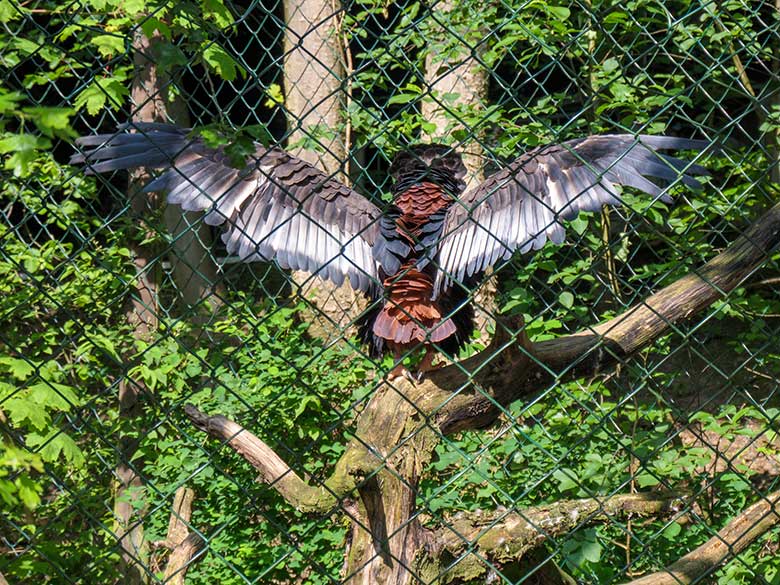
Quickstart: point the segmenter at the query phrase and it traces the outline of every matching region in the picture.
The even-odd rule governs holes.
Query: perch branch
[[[722,565],[735,557],[762,535],[780,523],[780,511],[777,507],[780,503],[780,491],[776,491],[748,508],[736,517],[724,528],[704,544],[663,570],[632,581],[627,585],[683,585],[702,580]]]
[[[641,349],[665,333],[676,324],[687,319],[725,296],[742,283],[765,261],[780,242],[780,204],[776,204],[725,250],[698,269],[659,291],[622,314],[589,330],[534,344],[533,354],[550,369],[557,371],[570,367],[588,353],[600,346],[599,350],[575,367],[575,376],[586,376],[596,374],[602,368],[611,366],[618,360]]]
[[[190,522],[192,513],[192,504],[194,500],[194,490],[190,489],[185,486],[181,486],[176,491],[169,521],[166,543],[171,549],[181,543],[189,534],[189,528],[188,523]]]
[[[497,405],[505,405],[538,391],[556,380],[594,376],[648,345],[676,325],[704,309],[744,282],[769,256],[780,242],[780,204],[776,204],[730,246],[703,266],[666,287],[614,318],[587,330],[536,343],[529,343],[523,332],[511,334],[518,329],[517,324],[498,320],[496,337],[488,348],[466,360],[430,373],[428,380],[417,389],[406,387],[404,391],[424,398],[431,407],[427,412],[435,412],[441,431],[448,434],[463,430],[483,427],[494,421],[500,411]]]
[[[422,577],[432,577],[422,581],[427,582],[446,573],[442,582],[474,579],[487,572],[491,564],[500,566],[521,559],[525,553],[536,548],[548,539],[565,534],[578,527],[591,522],[629,514],[643,516],[655,516],[674,511],[681,503],[680,496],[669,493],[618,494],[610,497],[569,500],[529,508],[520,512],[459,515],[447,525],[434,531],[431,545],[426,548],[424,555],[418,560]],[[447,572],[454,559],[458,559],[458,563]]]
[[[184,585],[184,578],[189,567],[196,558],[198,554],[205,546],[203,538],[198,534],[189,530],[189,524],[192,514],[192,505],[194,498],[194,491],[182,485],[175,494],[165,545],[171,549],[164,573],[164,582],[173,585]]]
[[[325,512],[339,505],[339,499],[354,490],[366,473],[381,464],[378,460],[367,461],[371,458],[367,451],[353,442],[337,464],[332,476],[319,486],[311,486],[293,471],[273,449],[249,431],[232,421],[221,415],[210,416],[203,413],[194,406],[189,404],[184,407],[185,414],[196,428],[226,443],[260,472],[260,479],[275,489],[292,505],[298,510],[306,512]]]

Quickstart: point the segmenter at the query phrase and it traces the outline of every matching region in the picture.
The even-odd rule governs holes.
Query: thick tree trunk
[[[488,72],[477,57],[487,48],[484,44],[476,46],[464,39],[474,39],[474,23],[470,21],[460,26],[446,15],[459,7],[454,0],[444,0],[435,4],[435,12],[449,25],[438,29],[436,38],[428,39],[428,48],[425,58],[425,84],[427,91],[421,105],[421,113],[425,120],[434,124],[436,128],[426,136],[431,141],[446,139],[455,132],[464,133],[467,138],[457,145],[467,169],[467,189],[474,187],[484,179],[483,158],[483,149],[480,137],[484,135],[484,128],[480,128],[480,116],[487,102],[488,82]],[[470,121],[463,120],[467,116]]]
[[[340,33],[341,4],[332,0],[284,0],[285,25],[284,54],[284,75],[285,105],[289,118],[288,139],[294,154],[341,179],[346,152],[342,130],[343,122],[343,82],[344,72],[342,43]],[[317,149],[298,144],[303,141],[312,142],[317,145]]]
[[[125,420],[125,431],[119,439],[119,461],[115,470],[117,483],[115,492],[114,513],[122,563],[121,571],[125,584],[138,585],[149,581],[149,549],[144,537],[143,517],[145,506],[144,486],[141,475],[143,462],[135,456],[141,431],[139,420],[143,413],[142,397],[145,391],[142,382],[123,377],[118,386],[119,416]],[[159,194],[143,194],[140,190],[151,177],[145,169],[131,172],[128,188],[133,220],[141,231],[129,242],[136,270],[136,285],[126,312],[127,321],[132,326],[135,339],[148,340],[157,328],[159,311],[158,300],[159,272],[154,263],[161,251],[140,243],[155,234],[146,224],[150,211],[162,205]],[[147,39],[139,29],[133,40],[135,73],[131,91],[133,122],[174,122],[187,127],[188,118],[185,104],[179,98],[172,101],[167,98],[169,78],[155,66],[155,47],[162,41],[158,33]],[[210,235],[206,226],[192,231],[177,210],[165,211],[166,226],[175,238],[171,248],[174,279],[183,302],[191,306],[210,294],[216,271],[208,250]]]
[[[780,184],[780,121],[776,121],[776,126],[768,131],[767,136],[767,148],[769,157],[770,169],[770,178],[773,183]],[[767,108],[767,112],[775,112],[780,111],[780,46],[775,44],[774,51],[774,55],[771,66],[772,78],[770,85],[770,92],[769,102]],[[780,0],[774,0],[774,9],[776,13],[776,17],[780,19]]]
[[[284,60],[285,105],[288,115],[288,138],[291,152],[343,181],[349,181],[343,165],[348,155],[344,133],[344,54],[341,31],[342,6],[339,0],[284,0],[285,25]],[[306,318],[312,325],[310,332],[316,336],[332,340],[348,335],[349,326],[365,307],[362,297],[347,284],[340,287],[304,272],[293,272],[293,279],[299,288],[298,293],[313,304]]]
[[[435,4],[435,10],[449,26],[439,28],[437,38],[429,40],[427,53],[425,57],[425,85],[428,90],[421,103],[421,113],[425,120],[435,125],[435,129],[426,136],[427,141],[453,143],[446,138],[455,133],[465,133],[466,139],[455,145],[462,154],[467,170],[467,190],[476,186],[484,180],[484,150],[481,142],[485,132],[480,126],[481,118],[487,100],[489,76],[487,70],[478,57],[486,48],[485,44],[474,46],[464,39],[474,38],[474,23],[470,21],[459,26],[457,22],[443,15],[459,8],[455,0],[445,0]],[[474,295],[475,321],[482,343],[489,341],[488,326],[494,319],[496,312],[496,301],[497,283],[495,278],[489,278]],[[467,116],[471,123],[464,121]]]
[[[628,494],[599,499],[566,501],[530,509],[468,514],[425,525],[415,502],[420,478],[442,437],[467,429],[482,429],[499,417],[501,407],[539,392],[561,380],[595,376],[615,366],[742,284],[780,246],[780,203],[722,253],[698,269],[607,322],[581,332],[538,343],[529,342],[519,322],[501,322],[489,347],[461,363],[431,372],[426,380],[416,385],[406,380],[380,383],[358,419],[352,440],[330,477],[319,485],[310,485],[291,470],[278,455],[253,434],[220,416],[206,416],[190,405],[184,410],[194,425],[235,449],[261,472],[261,477],[299,510],[330,516],[337,510],[349,516],[352,525],[343,577],[349,583],[402,585],[415,582],[455,583],[484,581],[490,573],[516,561],[550,536],[565,534],[573,528],[621,514],[657,515],[684,508],[684,502],[670,494]],[[768,516],[767,501],[746,511],[749,521],[760,515],[761,531],[774,524],[775,514]],[[730,556],[717,549],[708,570],[727,560]],[[738,534],[750,523],[743,518],[729,535]],[[750,530],[743,543],[756,538],[760,530]]]
[[[183,213],[178,206],[166,207],[164,213],[165,227],[171,237],[172,243],[168,251],[174,283],[179,300],[185,307],[191,307],[206,298],[211,302],[219,302],[219,298],[212,295],[216,285],[217,269],[210,251],[212,241],[210,230],[198,213]],[[132,122],[167,122],[186,127],[190,125],[186,104],[180,97],[169,99],[170,78],[168,72],[159,70],[156,64],[158,47],[163,40],[157,32],[148,40],[139,30],[134,41],[134,58],[136,71],[132,86],[131,97],[133,110]],[[132,179],[129,191],[134,216],[143,221],[149,211],[164,204],[157,194],[140,194],[140,189],[150,176],[143,168],[131,174]]]

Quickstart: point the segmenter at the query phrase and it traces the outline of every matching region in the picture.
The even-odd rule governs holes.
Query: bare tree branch
[[[262,481],[270,485],[297,509],[306,512],[325,512],[339,505],[339,499],[354,490],[360,480],[368,471],[382,464],[376,459],[371,457],[365,449],[358,447],[351,448],[343,455],[330,478],[318,486],[311,486],[299,476],[265,443],[243,427],[221,415],[208,416],[190,404],[184,406],[185,414],[196,428],[226,443],[260,472]]]
[[[171,550],[166,564],[163,581],[169,585],[183,585],[186,573],[191,564],[200,558],[199,554],[205,547],[205,541],[198,533],[190,531],[189,524],[191,520],[194,497],[194,491],[186,486],[182,486],[176,491],[170,517],[166,541],[159,544]]]
[[[164,574],[163,582],[167,585],[184,585],[186,572],[193,562],[199,559],[199,553],[204,550],[206,544],[199,534],[192,532],[180,543],[172,550],[168,560]]]
[[[190,489],[185,486],[181,486],[176,491],[169,521],[166,543],[169,548],[173,548],[185,540],[190,533],[189,524],[192,513],[192,504],[194,500],[194,490]]]
[[[749,507],[735,518],[715,536],[699,547],[662,571],[631,581],[628,585],[684,585],[700,580],[709,575],[718,568],[735,557],[762,535],[780,523],[780,491],[776,491]]]
[[[467,576],[472,580],[482,576],[493,566],[500,566],[519,560],[527,552],[539,546],[549,539],[566,534],[572,530],[596,521],[628,515],[657,516],[678,509],[683,501],[679,496],[669,493],[647,493],[643,494],[621,494],[608,497],[561,501],[526,509],[518,512],[497,512],[459,515],[446,525],[434,531],[431,543],[425,548],[426,554],[417,557],[422,582],[436,582],[447,583],[459,580]],[[457,565],[451,567],[453,559],[458,559]]]
[[[602,368],[612,365],[619,359],[636,352],[667,332],[676,325],[724,297],[747,279],[767,259],[780,243],[780,203],[771,209],[723,252],[701,267],[658,292],[621,315],[594,328],[588,332],[582,332],[537,344],[533,349],[538,359],[554,370],[569,368],[598,346],[606,346],[596,355],[586,356],[584,364],[575,368],[576,376],[592,375]]]

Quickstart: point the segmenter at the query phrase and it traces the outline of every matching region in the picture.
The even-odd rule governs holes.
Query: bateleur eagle
[[[468,340],[473,328],[473,312],[468,293],[486,269],[516,253],[540,249],[548,240],[561,244],[565,235],[564,221],[582,212],[622,203],[614,185],[630,186],[664,201],[670,201],[667,189],[678,181],[695,190],[702,186],[694,177],[708,172],[701,166],[657,152],[663,150],[703,150],[708,142],[665,136],[597,135],[530,149],[471,191],[465,191],[465,167],[459,154],[448,147],[434,144],[415,146],[397,155],[391,165],[393,203],[383,209],[322,171],[280,149],[257,145],[243,168],[234,168],[222,147],[212,148],[188,129],[166,124],[141,123],[120,126],[118,133],[83,137],[76,141],[81,150],[70,162],[86,165],[86,173],[101,173],[138,167],[165,169],[160,175],[145,186],[144,192],[167,191],[168,202],[188,211],[203,211],[207,225],[223,226],[227,252],[246,262],[275,260],[282,268],[310,272],[340,285],[345,281],[377,302],[362,317],[361,334],[376,356],[389,349],[397,359],[420,344],[427,349],[420,371],[431,367],[435,346],[453,355]]]

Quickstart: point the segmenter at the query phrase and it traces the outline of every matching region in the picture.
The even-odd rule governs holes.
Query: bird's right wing
[[[597,135],[533,149],[517,158],[504,169],[458,199],[447,211],[443,236],[438,245],[438,269],[434,289],[434,298],[455,282],[463,283],[502,259],[507,259],[516,251],[523,253],[541,248],[548,240],[561,244],[565,235],[562,220],[571,219],[581,211],[595,211],[606,205],[620,205],[621,199],[615,185],[630,186],[668,203],[671,199],[666,189],[678,181],[695,190],[702,187],[694,176],[708,174],[704,167],[657,152],[666,149],[702,150],[711,145],[705,141],[663,136]]]
[[[76,144],[84,150],[70,159],[72,164],[85,164],[89,174],[141,167],[166,169],[161,175],[145,186],[144,191],[164,191],[168,193],[168,202],[179,205],[186,211],[204,211],[207,225],[227,225],[223,236],[228,252],[246,262],[275,260],[282,268],[306,271],[330,280],[339,285],[347,278],[355,289],[371,294],[380,287],[377,263],[372,256],[372,247],[378,232],[379,209],[361,195],[306,162],[283,151],[258,144],[243,169],[233,167],[223,149],[208,147],[201,138],[192,137],[189,130],[166,124],[139,123],[131,126],[124,124],[116,134],[80,137]]]

